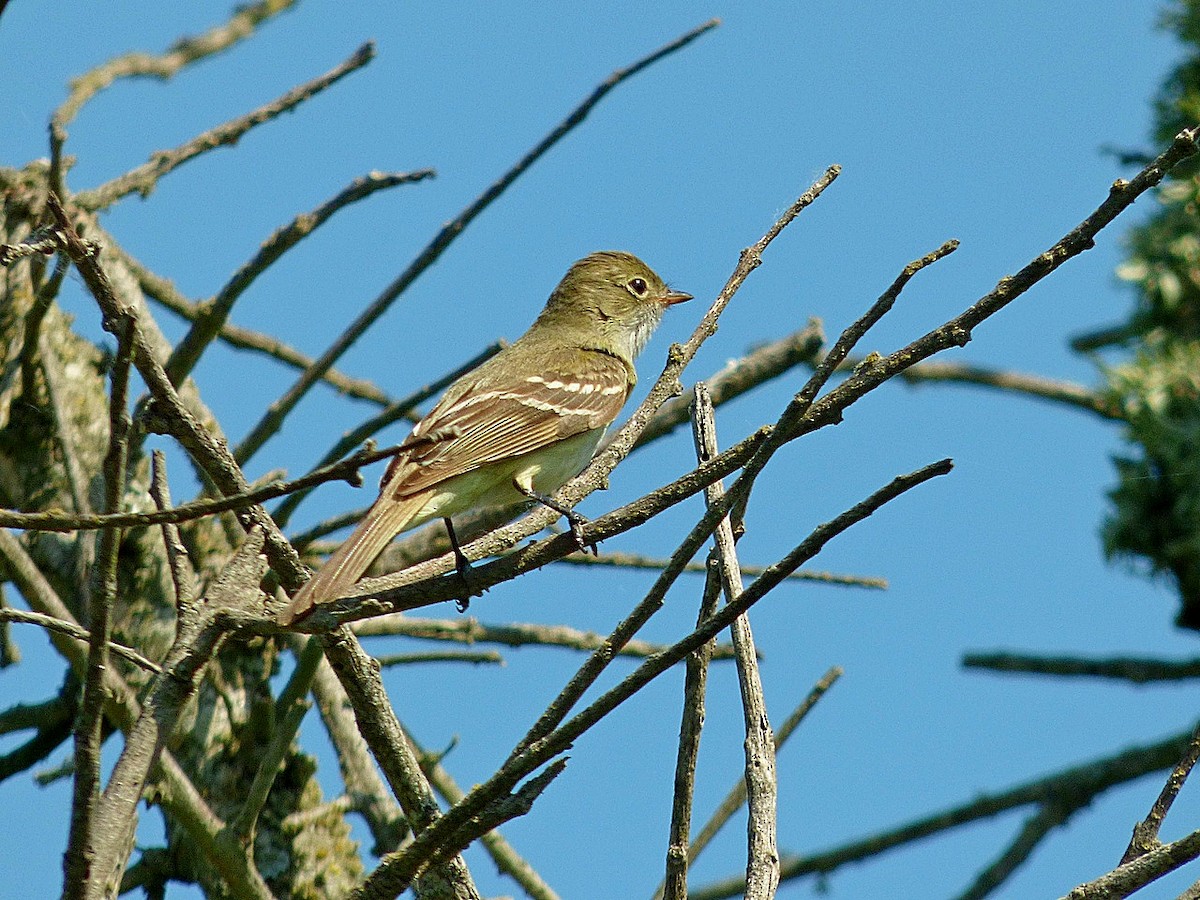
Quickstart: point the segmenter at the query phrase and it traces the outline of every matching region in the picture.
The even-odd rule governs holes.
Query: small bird
[[[316,604],[346,592],[396,535],[439,517],[445,521],[462,571],[467,564],[457,545],[450,517],[467,511],[536,500],[568,516],[578,537],[578,517],[550,501],[548,496],[585,467],[638,381],[633,362],[659,323],[666,307],[692,299],[690,294],[670,289],[645,263],[627,252],[603,251],[592,254],[572,265],[529,330],[512,344],[452,384],[435,407],[417,425],[389,465],[382,480],[380,495],[353,533],[298,592],[277,620],[286,626],[308,615]]]

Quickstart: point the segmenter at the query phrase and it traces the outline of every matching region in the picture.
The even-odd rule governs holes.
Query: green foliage
[[[1153,571],[1174,576],[1184,604],[1177,623],[1185,627],[1200,628],[1200,341],[1171,340],[1140,350],[1131,362],[1107,371],[1113,401],[1123,410],[1129,424],[1127,433],[1135,453],[1114,458],[1120,481],[1110,493],[1113,507],[1102,532],[1108,555],[1146,559]]]
[[[1200,170],[1193,164],[1175,171],[1159,192],[1160,211],[1129,235],[1130,256],[1118,274],[1136,287],[1137,299],[1124,332],[1133,339],[1134,359],[1105,371],[1111,396],[1127,416],[1129,451],[1114,458],[1119,483],[1110,493],[1112,507],[1103,528],[1104,548],[1110,556],[1144,561],[1153,572],[1167,574],[1176,580],[1182,603],[1177,624],[1200,631]],[[1182,129],[1200,123],[1200,0],[1178,0],[1163,17],[1164,26],[1176,33],[1185,48],[1185,58],[1168,76],[1154,101],[1156,143],[1166,144]]]
[[[1160,190],[1161,210],[1148,222],[1132,231],[1129,237],[1130,257],[1118,270],[1119,277],[1136,285],[1138,300],[1130,323],[1132,332],[1142,336],[1155,335],[1159,342],[1200,339],[1200,193],[1200,180],[1191,177],[1166,183]]]

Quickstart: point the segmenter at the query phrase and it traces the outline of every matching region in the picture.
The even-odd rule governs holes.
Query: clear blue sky
[[[368,38],[379,45],[374,63],[300,109],[169,176],[147,202],[128,198],[105,221],[129,249],[196,299],[212,294],[273,230],[367,171],[436,167],[437,180],[395,190],[345,211],[256,283],[232,316],[315,354],[463,207],[612,71],[714,15],[724,26],[619,89],[469,229],[340,365],[399,395],[526,326],[569,263],[595,248],[631,249],[698,301],[673,311],[640,365],[649,384],[670,341],[687,335],[746,247],[831,162],[844,166],[843,177],[770,248],[690,372],[692,379],[817,315],[834,334],[870,304],[907,262],[956,237],[963,248],[917,279],[860,349],[891,350],[951,316],[1044,249],[1093,209],[1122,170],[1101,147],[1148,148],[1149,99],[1179,51],[1154,25],[1162,4],[1148,0],[1036,3],[749,4],[301,4],[248,42],[165,83],[122,83],[91,103],[71,128],[72,189],[91,187],[332,67]],[[1120,432],[1081,413],[961,387],[883,388],[831,428],[780,453],[749,515],[742,559],[765,563],[894,475],[948,455],[958,467],[832,543],[815,562],[821,568],[888,577],[887,594],[805,585],[785,586],[753,612],[771,715],[779,722],[830,664],[847,673],[780,756],[780,846],[786,853],[819,850],[989,791],[1187,727],[1196,709],[1194,690],[994,677],[959,669],[963,652],[998,648],[1061,654],[1189,656],[1195,639],[1172,629],[1173,592],[1103,561],[1098,538]],[[565,898],[646,897],[661,877],[682,672],[664,678],[577,745],[566,773],[507,835]],[[45,125],[70,76],[127,49],[159,50],[220,20],[225,4],[69,3],[13,2],[0,20],[0,163],[14,166],[46,153]],[[486,777],[579,662],[564,651],[508,651],[504,670],[443,667],[387,674],[403,722],[429,747],[460,741],[445,763],[464,786]],[[971,345],[949,357],[1093,384],[1095,369],[1065,348],[1069,336],[1120,319],[1132,298],[1115,280],[1123,231],[1152,206],[1146,198],[1086,253],[978,330]],[[1012,815],[837,872],[828,883],[838,897],[954,897],[1009,840],[1022,819]],[[1113,866],[1162,783],[1158,776],[1107,796],[1050,838],[998,897],[1054,897]],[[574,570],[544,572],[490,593],[470,609],[480,620],[561,622],[607,632],[652,581],[649,573],[606,574],[596,590]],[[0,894],[33,898],[57,893],[70,787],[36,788],[20,777],[2,786]],[[289,384],[292,372],[219,348],[197,370],[198,385],[235,440]],[[318,390],[250,466],[251,477],[282,467],[299,474],[369,408]],[[732,668],[713,675],[696,810],[702,819],[739,773],[742,733]],[[632,459],[582,511],[600,513],[691,466],[690,439],[681,434]],[[3,702],[40,700],[58,688],[61,666],[36,631],[18,631],[28,662],[0,674]],[[718,428],[726,445],[774,416],[799,385],[797,374],[719,411]],[[698,511],[694,502],[606,548],[667,555]],[[693,621],[700,582],[682,580],[645,636],[667,641]],[[699,863],[694,884],[741,871],[745,829],[739,819]],[[296,521],[297,528],[370,499],[343,486],[324,489]],[[1175,807],[1163,837],[1179,837],[1197,821],[1193,785]],[[468,857],[486,895],[515,893],[476,849]],[[87,333],[96,333],[96,310],[75,284],[67,301]],[[1169,879],[1138,896],[1173,897],[1195,877]],[[809,897],[811,880],[784,887],[780,897]],[[322,758],[327,791],[337,792],[336,766]],[[149,813],[142,837],[154,842],[156,813]]]

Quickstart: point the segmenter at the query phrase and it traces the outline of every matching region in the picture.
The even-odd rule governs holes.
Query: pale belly
[[[472,509],[515,505],[528,499],[513,487],[514,481],[540,494],[549,495],[581,471],[591,459],[606,429],[598,429],[565,439],[550,448],[537,451],[457,476],[434,488],[434,492],[418,514],[406,525],[405,531],[436,518],[452,517]]]

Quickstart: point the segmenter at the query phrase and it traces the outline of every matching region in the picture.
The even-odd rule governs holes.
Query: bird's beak
[[[689,300],[693,299],[693,295],[685,292],[670,290],[662,297],[662,302],[664,306],[670,306],[685,302]]]

